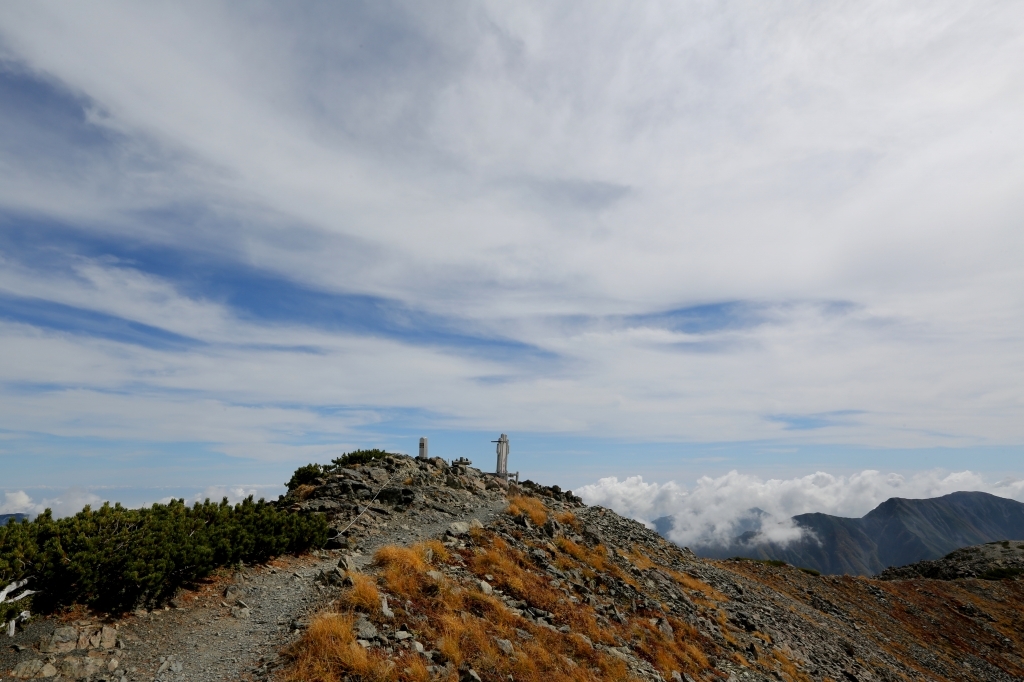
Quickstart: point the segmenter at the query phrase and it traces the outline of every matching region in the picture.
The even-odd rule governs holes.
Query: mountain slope
[[[819,513],[804,514],[793,517],[794,523],[807,531],[804,539],[784,545],[759,541],[757,533],[747,533],[728,546],[707,546],[694,548],[702,556],[721,558],[734,556],[778,560],[830,574],[874,575],[889,567],[939,558],[958,548],[999,540],[1024,539],[1024,504],[981,492],[956,492],[942,497],[919,500],[891,498],[860,519],[837,517]]]
[[[178,594],[168,610],[33,618],[0,651],[0,676],[22,679],[60,675],[61,679],[266,680],[415,682],[487,680],[545,681],[750,682],[875,681],[1000,682],[1024,679],[1024,579],[980,580],[969,577],[950,580],[884,580],[812,575],[795,568],[748,561],[708,561],[664,540],[640,524],[599,507],[586,507],[571,493],[530,483],[510,484],[465,465],[392,456],[372,466],[353,466],[297,487],[279,503],[303,513],[326,514],[338,532],[332,543],[340,549],[227,571]],[[838,544],[855,542],[855,529],[845,519],[836,523]],[[986,548],[992,561],[1007,561],[1006,546]]]

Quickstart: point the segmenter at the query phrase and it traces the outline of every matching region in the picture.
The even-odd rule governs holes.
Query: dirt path
[[[86,618],[62,622],[41,618],[13,638],[0,656],[0,681],[11,679],[9,673],[18,664],[36,668],[35,660],[53,667],[39,669],[33,676],[48,673],[62,679],[90,670],[90,680],[162,681],[166,682],[275,679],[274,672],[282,663],[278,652],[298,636],[296,628],[312,613],[329,602],[338,591],[314,580],[319,573],[336,567],[342,551],[326,551],[304,557],[278,559],[268,565],[243,569],[230,578],[216,580],[175,600],[175,607],[147,613],[140,611],[108,626],[117,628],[117,648],[96,647],[64,653],[39,651],[38,642],[48,640],[57,627],[73,627],[88,638],[90,633],[101,632],[102,622]],[[442,535],[452,522],[477,519],[486,524],[508,504],[503,497],[487,499],[476,498],[449,513],[436,510],[414,517],[404,517],[362,540],[352,557],[357,567],[369,562],[374,551],[384,544],[408,544]],[[224,597],[228,587],[238,588],[240,602]]]

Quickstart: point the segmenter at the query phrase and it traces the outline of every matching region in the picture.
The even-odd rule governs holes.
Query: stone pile
[[[48,678],[59,677],[63,679],[79,680],[83,679],[117,681],[125,679],[124,672],[119,669],[119,661],[114,649],[125,647],[117,629],[108,625],[81,621],[76,624],[59,626],[39,641],[38,649],[43,658],[32,658],[21,661],[11,672],[11,676],[17,679]]]

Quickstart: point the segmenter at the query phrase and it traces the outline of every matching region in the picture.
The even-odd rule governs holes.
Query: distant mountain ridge
[[[783,545],[771,542],[760,542],[758,531],[748,531],[728,545],[692,547],[697,554],[711,558],[744,557],[777,560],[831,574],[876,575],[887,568],[940,558],[959,548],[995,541],[1024,539],[1024,503],[981,492],[956,492],[941,497],[926,499],[891,498],[861,518],[844,518],[821,513],[803,514],[793,517],[795,524],[808,531],[803,539]],[[658,531],[666,537],[672,520],[663,517],[654,523]]]
[[[6,525],[11,518],[15,521],[19,521],[27,516],[22,513],[15,513],[13,514],[0,514],[0,526]]]

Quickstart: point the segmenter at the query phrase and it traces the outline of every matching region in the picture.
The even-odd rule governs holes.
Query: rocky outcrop
[[[356,548],[362,540],[378,536],[387,529],[456,517],[469,508],[504,499],[509,494],[525,491],[575,504],[583,504],[579,498],[556,487],[544,487],[529,481],[518,484],[507,481],[505,477],[483,472],[464,459],[451,464],[440,458],[420,459],[394,454],[371,464],[339,469],[288,493],[279,503],[296,511],[326,514],[333,529],[327,547],[331,550]]]
[[[905,566],[888,568],[877,577],[882,580],[904,580],[918,578],[926,578],[940,580],[954,580],[966,578],[977,578],[989,580],[999,580],[1024,575],[1024,542],[1001,541],[959,549],[938,560],[923,561]]]

